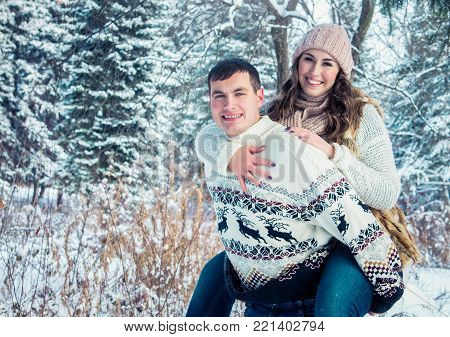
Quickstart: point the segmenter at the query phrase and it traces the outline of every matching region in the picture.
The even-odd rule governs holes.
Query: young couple
[[[213,200],[220,234],[225,250],[207,263],[201,274],[187,311],[187,316],[228,316],[236,298],[246,302],[245,316],[360,316],[387,311],[403,294],[402,267],[396,246],[370,211],[368,205],[381,210],[393,207],[398,197],[400,187],[388,134],[381,117],[374,105],[350,84],[349,80],[353,64],[350,41],[344,29],[339,25],[326,24],[317,26],[306,34],[297,47],[292,58],[291,75],[276,98],[267,104],[268,116],[261,117],[259,110],[263,106],[264,94],[257,70],[245,60],[231,59],[220,62],[209,72],[208,81],[211,112],[215,124],[205,127],[196,138],[196,154],[204,164],[208,188]]]

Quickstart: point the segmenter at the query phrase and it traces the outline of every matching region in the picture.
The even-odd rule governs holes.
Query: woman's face
[[[340,68],[337,62],[327,53],[323,51],[315,49],[309,49],[300,56],[298,67],[298,74],[299,82],[304,93],[309,96],[316,97],[326,94],[333,86]]]

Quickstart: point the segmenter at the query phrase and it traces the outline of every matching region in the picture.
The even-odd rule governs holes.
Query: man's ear
[[[211,93],[209,90],[207,94],[208,104],[211,105],[212,100]]]
[[[258,108],[261,108],[262,104],[263,106],[264,100],[264,89],[263,87],[259,87],[261,88],[256,92],[258,103]]]

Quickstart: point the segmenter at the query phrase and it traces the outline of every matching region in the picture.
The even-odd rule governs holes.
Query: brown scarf
[[[301,127],[312,131],[321,136],[323,135],[327,125],[327,116],[324,112],[329,100],[329,94],[327,94],[317,97],[308,96],[302,93],[295,103],[296,107],[296,111],[281,119],[277,122],[287,127]]]

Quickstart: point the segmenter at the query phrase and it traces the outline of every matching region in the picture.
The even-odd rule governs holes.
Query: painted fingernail
[[[271,163],[271,167],[275,167],[276,165],[276,163]]]
[[[290,132],[289,130],[289,133],[293,133],[295,132],[291,130]]]
[[[272,180],[272,176],[270,176],[266,177],[270,180]]]
[[[285,131],[289,131],[291,128],[292,127],[287,127],[286,126]]]

